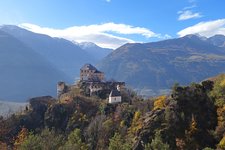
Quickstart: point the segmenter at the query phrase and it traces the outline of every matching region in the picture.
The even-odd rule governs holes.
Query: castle
[[[84,95],[89,96],[97,96],[104,99],[108,96],[109,100],[108,102],[111,103],[117,103],[122,101],[120,92],[125,86],[125,82],[110,81],[106,81],[105,78],[104,73],[96,69],[93,65],[89,64],[85,64],[80,70],[80,79],[79,84],[82,88],[85,93]],[[68,86],[63,82],[59,82],[57,86],[57,93],[58,97],[67,92],[74,86],[78,86],[79,85]]]
[[[90,64],[85,64],[80,70],[80,80],[85,81],[98,81],[100,82],[104,80],[104,73],[100,71],[98,71],[95,67]]]

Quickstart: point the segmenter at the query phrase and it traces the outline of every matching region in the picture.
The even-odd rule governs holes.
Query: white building
[[[120,91],[116,90],[112,90],[109,96],[109,103],[117,103],[122,102],[122,100],[121,96]]]

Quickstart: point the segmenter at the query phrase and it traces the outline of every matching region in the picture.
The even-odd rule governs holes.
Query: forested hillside
[[[165,95],[145,100],[138,96],[131,90],[125,90],[121,91],[123,100],[123,103],[115,104],[107,104],[107,100],[96,97],[86,97],[82,86],[73,89],[56,100],[49,96],[30,99],[30,107],[25,110],[6,119],[1,118],[0,127],[0,135],[1,147],[6,148],[7,146],[11,149],[46,149],[50,150],[63,149],[79,149],[83,150],[92,149],[127,150],[132,149],[139,150],[143,149],[148,150],[171,149],[186,150],[203,149],[207,150],[214,149],[225,150],[225,75],[223,74],[199,83],[193,83],[188,86],[184,86],[174,85],[172,91],[169,95]]]

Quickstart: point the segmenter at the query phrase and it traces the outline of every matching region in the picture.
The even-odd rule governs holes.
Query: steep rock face
[[[56,96],[55,88],[56,84],[59,80],[63,80],[68,81],[68,77],[63,73],[57,69],[48,61],[42,56],[23,43],[12,36],[0,30],[0,68],[1,72],[0,79],[0,100],[22,101],[26,101],[28,98],[43,95],[49,95]]]
[[[145,114],[145,116],[143,118],[143,124],[141,129],[139,133],[138,132],[135,140],[136,140],[135,146],[134,144],[133,149],[137,150],[145,148],[143,147],[145,146],[141,143],[149,143],[154,137],[156,130],[156,129],[161,128],[161,127],[163,123],[164,117],[165,113],[164,115],[165,110],[164,109],[160,110],[156,110]]]
[[[206,40],[198,36],[194,35],[189,35],[181,38],[173,39],[157,42],[141,44],[140,43],[130,44],[126,44],[122,46],[114,51],[103,60],[99,65],[100,70],[106,73],[106,76],[119,80],[125,81],[127,84],[132,86],[132,88],[153,90],[153,93],[146,93],[151,95],[155,93],[159,93],[162,89],[167,89],[171,87],[174,83],[178,82],[185,85],[192,82],[198,82],[210,76],[213,76],[224,71],[225,67],[225,50],[223,47],[219,47],[212,44]]]
[[[70,82],[74,81],[74,78],[79,76],[79,68],[84,64],[88,62],[91,63],[95,63],[95,60],[86,52],[78,46],[71,42],[67,40],[59,38],[53,38],[49,36],[41,34],[34,33],[16,26],[7,25],[1,27],[0,30],[6,32],[19,40],[29,47],[33,49],[36,53],[38,53],[48,60],[53,64],[59,69],[65,73],[71,78]]]

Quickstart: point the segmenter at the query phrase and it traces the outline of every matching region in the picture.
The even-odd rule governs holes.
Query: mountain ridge
[[[102,58],[109,54],[112,49],[105,49],[98,46],[93,43],[86,48],[82,48],[82,44],[79,45],[65,39],[61,38],[54,38],[44,34],[35,33],[19,27],[14,25],[2,25],[0,28],[0,32],[10,37],[7,42],[7,40],[1,45],[3,49],[0,49],[1,54],[3,57],[3,50],[7,52],[8,55],[4,57],[9,63],[0,66],[5,72],[10,72],[9,66],[12,64],[16,64],[15,60],[11,57],[14,56],[15,58],[15,51],[22,50],[19,58],[24,58],[16,61],[22,65],[15,67],[13,74],[21,74],[19,68],[23,67],[24,72],[28,71],[31,75],[33,73],[27,70],[33,70],[35,72],[34,76],[39,74],[37,70],[44,70],[49,73],[49,77],[46,73],[45,77],[48,78],[55,77],[50,71],[52,67],[57,77],[58,76],[65,76],[58,78],[48,85],[42,81],[39,83],[31,80],[32,76],[26,79],[22,75],[14,80],[14,78],[9,79],[14,81],[15,88],[14,93],[18,90],[17,95],[10,95],[7,91],[10,87],[8,85],[4,80],[4,78],[8,79],[7,74],[1,76],[1,82],[3,87],[7,85],[6,92],[2,87],[0,91],[4,92],[4,94],[0,96],[3,100],[24,101],[33,96],[44,95],[49,94],[53,96],[56,96],[55,88],[58,81],[64,81],[68,83],[72,83],[79,78],[79,70],[82,65],[88,62],[94,64]],[[24,89],[16,90],[16,87],[21,86],[22,82],[26,83],[28,90],[21,90]],[[42,64],[43,60],[46,62],[47,70],[44,65],[37,67],[33,66],[39,63]],[[44,89],[48,92],[35,92],[35,88],[38,91],[37,88]],[[25,55],[28,53],[32,53],[32,55]],[[30,60],[28,61],[25,64],[25,60]],[[35,60],[35,64],[31,63]],[[34,90],[31,90],[34,85]],[[100,55],[95,57],[94,55]],[[20,43],[19,45],[15,43]],[[12,83],[11,81],[7,82]],[[34,57],[34,59],[30,59]]]
[[[158,91],[163,90],[169,89],[174,83],[178,82],[185,85],[192,82],[197,82],[202,80],[210,76],[213,76],[219,73],[222,73],[225,68],[225,48],[216,46],[207,40],[203,40],[201,37],[194,35],[189,35],[184,37],[156,42],[144,43],[129,43],[122,46],[115,50],[109,55],[100,63],[98,65],[101,70],[106,73],[109,78],[113,78],[124,81],[129,85],[137,89],[146,89],[152,91],[146,95],[157,93],[159,94]],[[158,92],[151,92],[156,91]]]
[[[93,57],[94,57],[94,58],[97,62],[101,60],[101,59],[105,57],[113,51],[113,49],[107,48],[103,48],[99,46],[92,42],[82,42],[80,43],[74,43],[76,44],[81,48],[87,52],[87,53]]]
[[[0,30],[0,64],[1,74],[0,83],[1,85],[0,90],[1,96],[0,94],[0,99],[18,101],[26,101],[28,98],[40,95],[44,95],[49,94],[53,96],[56,96],[55,89],[55,85],[59,80],[63,80],[68,81],[68,77],[62,72],[58,70],[58,69],[42,56],[34,51],[29,47],[28,47],[23,43],[12,36],[5,32]]]
[[[18,39],[22,42],[27,45],[38,53],[45,57],[47,59],[59,69],[67,74],[71,79],[79,75],[78,69],[74,69],[74,68],[78,68],[84,64],[85,62],[89,62],[93,63],[95,62],[89,54],[87,53],[78,46],[71,42],[62,38],[53,38],[47,35],[42,34],[34,33],[25,29],[21,28],[17,26],[4,26],[0,29],[2,30],[13,36]],[[72,80],[69,82],[73,82]]]

